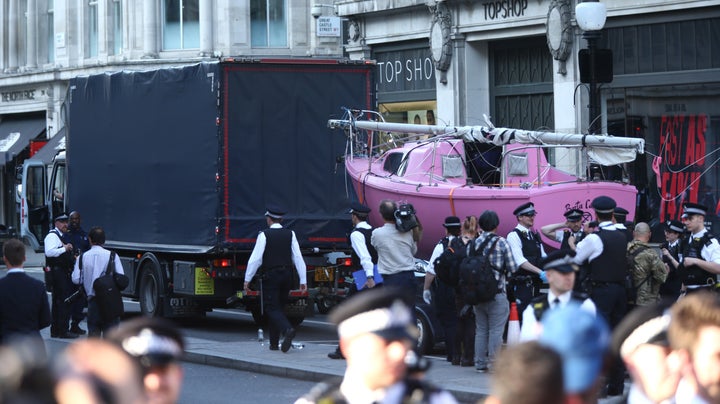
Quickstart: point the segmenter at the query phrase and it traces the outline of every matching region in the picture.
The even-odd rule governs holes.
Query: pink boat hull
[[[504,236],[516,226],[517,221],[512,213],[515,208],[528,201],[533,202],[538,213],[535,220],[535,231],[547,224],[565,221],[563,214],[570,209],[578,208],[589,213],[591,220],[595,220],[590,204],[593,199],[602,195],[611,196],[619,205],[630,211],[627,220],[634,218],[637,191],[634,186],[616,182],[594,181],[573,181],[574,177],[554,169],[544,170],[541,180],[526,189],[520,188],[521,178],[506,178],[507,186],[495,187],[480,185],[467,185],[465,178],[430,180],[437,177],[428,175],[436,165],[426,156],[417,164],[425,166],[415,178],[412,173],[401,177],[388,175],[382,168],[382,158],[369,165],[367,158],[347,158],[346,168],[360,201],[367,204],[372,210],[369,222],[375,227],[383,224],[378,212],[379,203],[384,199],[412,203],[425,230],[416,257],[428,260],[434,247],[445,234],[443,223],[446,216],[457,216],[463,219],[468,216],[479,216],[484,210],[493,210],[500,216],[499,234]],[[543,242],[552,249],[558,247],[558,243],[543,237]],[[533,167],[537,162],[532,153],[528,153],[531,160],[529,166]],[[547,165],[541,152],[540,163]],[[407,172],[413,172],[411,160]]]

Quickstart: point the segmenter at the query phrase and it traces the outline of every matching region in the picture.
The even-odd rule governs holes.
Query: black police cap
[[[266,210],[265,216],[267,216],[276,219],[281,219],[286,213],[286,212],[283,208],[278,205],[267,205]]]
[[[541,263],[543,270],[553,270],[564,273],[576,272],[579,269],[577,265],[572,262],[572,258],[576,255],[574,251],[565,249],[566,250],[559,250],[551,252]]]
[[[368,333],[373,333],[387,340],[398,340],[403,339],[416,340],[419,334],[413,318],[413,310],[406,302],[410,297],[402,289],[395,287],[383,287],[381,288],[374,288],[349,298],[335,308],[329,315],[329,320],[338,326],[338,333],[340,337],[351,337]]]
[[[591,204],[592,208],[599,213],[614,213],[614,210],[617,205],[614,199],[610,197],[606,196],[599,196],[594,199]]]
[[[353,202],[348,213],[352,214],[356,214],[360,216],[367,216],[371,211],[371,209],[365,205],[358,202]]]
[[[535,214],[536,212],[534,208],[534,204],[532,202],[528,202],[526,203],[521,205],[514,210],[513,213],[514,216],[531,215]]]
[[[687,202],[683,204],[683,218],[692,215],[699,215],[706,216],[708,208],[706,206],[695,203]]]
[[[565,218],[570,222],[576,222],[581,221],[584,213],[582,210],[578,209],[572,209],[564,213]]]
[[[461,226],[461,222],[459,218],[455,216],[449,216],[445,218],[445,220],[443,226],[447,228],[452,227],[459,227]]]
[[[684,231],[684,226],[680,221],[676,220],[668,220],[665,224],[666,229],[677,233],[683,233]]]

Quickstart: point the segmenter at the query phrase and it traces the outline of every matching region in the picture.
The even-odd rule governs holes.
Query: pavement
[[[326,355],[335,349],[337,345],[331,345],[326,342],[318,343],[302,340],[302,327],[294,341],[304,347],[292,348],[289,352],[269,351],[267,339],[262,345],[257,339],[222,342],[192,337],[186,337],[185,361],[211,366],[228,368],[302,380],[319,382],[342,377],[346,366],[345,360],[331,360]],[[426,379],[452,393],[460,403],[481,403],[490,392],[490,373],[478,373],[474,367],[453,366],[442,358],[427,357],[431,363],[430,369],[426,374]],[[40,269],[44,263],[44,256],[36,253],[28,248],[26,265],[26,269]],[[599,400],[603,404],[620,402],[621,397]],[[43,338],[50,339],[49,327],[42,331]],[[71,340],[59,340],[70,342]]]

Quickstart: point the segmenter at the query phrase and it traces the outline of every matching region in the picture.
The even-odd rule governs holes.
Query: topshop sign
[[[429,48],[422,48],[385,52],[376,52],[374,56],[376,60],[378,68],[378,91],[384,92],[429,89],[435,89],[435,71],[434,64],[431,57]]]

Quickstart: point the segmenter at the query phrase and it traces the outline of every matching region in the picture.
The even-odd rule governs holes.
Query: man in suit
[[[45,287],[42,281],[34,279],[25,273],[23,266],[26,258],[24,244],[16,239],[11,239],[3,244],[4,261],[7,268],[7,275],[0,280],[0,343],[5,344],[14,337],[28,336],[41,339],[40,330],[51,325],[50,309]]]

